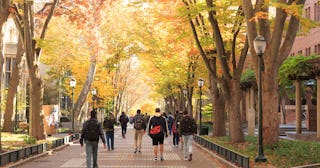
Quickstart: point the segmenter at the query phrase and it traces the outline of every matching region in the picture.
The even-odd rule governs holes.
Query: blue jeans
[[[106,132],[106,141],[108,149],[109,150],[110,150],[110,146],[112,151],[114,148],[114,132]]]
[[[98,168],[97,159],[98,142],[99,141],[90,141],[86,140],[85,142],[86,146],[86,158],[87,168],[91,168],[91,158],[92,156],[93,164],[92,168]]]
[[[188,154],[192,154],[192,149],[193,151],[192,147],[193,139],[193,135],[182,135],[183,141],[183,153],[185,158],[189,157],[188,156]]]
[[[179,134],[177,133],[173,133],[173,145],[179,145]]]
[[[122,135],[124,136],[125,135],[127,130],[127,126],[125,125],[121,125],[122,131]]]

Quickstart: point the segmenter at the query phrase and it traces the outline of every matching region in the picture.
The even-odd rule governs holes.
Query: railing
[[[201,137],[196,135],[195,137],[194,135],[194,140],[201,145],[207,148],[207,149],[215,151],[218,154],[223,157],[227,160],[235,164],[245,168],[249,168],[249,157],[242,155],[236,152],[229,149],[216,144],[205,139]]]
[[[42,144],[31,146],[17,150],[7,152],[0,154],[0,166],[2,166],[11,162],[16,162],[20,160],[21,159],[26,158],[32,155],[40,154],[47,150],[47,143],[43,143],[45,144]]]
[[[16,162],[22,159],[35,155],[43,153],[46,151],[47,151],[48,145],[49,144],[45,143],[43,144],[35,145],[20,149],[3,153],[0,154],[0,166],[2,166],[12,162]],[[69,135],[59,139],[54,140],[51,142],[52,144],[51,148],[56,148],[63,145],[76,140],[80,138],[80,134],[76,133],[78,134]]]

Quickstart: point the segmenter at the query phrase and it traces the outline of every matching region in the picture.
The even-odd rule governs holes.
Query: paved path
[[[225,167],[216,159],[195,145],[193,147],[193,158],[192,162],[183,160],[183,156],[181,148],[172,147],[172,136],[170,136],[165,140],[164,153],[164,161],[153,161],[153,151],[151,139],[145,134],[143,137],[143,145],[141,153],[134,154],[133,143],[134,145],[133,134],[133,129],[129,128],[127,132],[127,138],[123,139],[120,132],[120,128],[116,128],[115,135],[115,151],[108,151],[102,147],[102,144],[99,144],[98,157],[98,162],[99,168],[193,168],[197,167],[202,168],[218,168]],[[81,168],[86,167],[85,154],[85,147],[81,148],[78,142],[57,151],[54,151],[51,155],[47,155],[17,166],[23,168]]]

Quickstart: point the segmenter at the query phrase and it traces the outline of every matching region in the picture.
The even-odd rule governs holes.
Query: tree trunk
[[[276,72],[271,73],[271,72],[266,71],[263,73],[263,77],[262,92],[264,94],[262,97],[263,105],[263,141],[265,144],[269,144],[271,145],[278,141],[279,137],[279,125],[278,104],[278,83],[277,76],[278,76]]]
[[[87,98],[87,96],[90,91],[93,80],[95,75],[96,69],[96,62],[94,61],[93,60],[90,64],[90,66],[86,77],[86,81],[84,82],[83,87],[79,96],[75,104],[74,109],[74,122],[77,123],[75,126],[75,128],[77,128],[76,125],[78,125],[77,119],[80,114],[81,109]]]
[[[13,112],[15,108],[14,107],[14,98],[18,98],[17,88],[20,82],[21,76],[21,60],[24,52],[23,49],[23,45],[22,41],[23,39],[19,37],[17,52],[15,61],[15,65],[12,72],[11,78],[9,82],[7,97],[5,113],[4,117],[4,121],[3,130],[7,132],[13,132],[14,130],[13,118],[15,119],[16,115],[14,118],[13,116],[14,112]]]
[[[213,137],[219,137],[224,136],[226,135],[225,116],[225,102],[223,97],[221,91],[217,89],[217,85],[213,78],[212,79],[212,75],[209,75],[209,83],[210,87],[209,87],[212,105],[213,107],[212,117],[213,125]]]
[[[244,135],[242,127],[241,117],[240,108],[240,96],[241,92],[240,85],[240,80],[236,80],[236,79],[240,79],[235,77],[234,79],[228,80],[229,90],[224,89],[224,95],[228,95],[226,96],[230,97],[224,100],[229,100],[226,104],[228,114],[229,118],[229,131],[231,142],[243,142],[244,140]]]

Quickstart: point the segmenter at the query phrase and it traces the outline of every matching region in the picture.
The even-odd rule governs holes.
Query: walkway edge
[[[237,166],[225,159],[218,155],[212,151],[210,151],[210,150],[195,142],[193,143],[199,148],[200,148],[208,153],[215,158],[221,162],[225,165],[228,167],[226,168],[239,168],[239,166]]]
[[[53,149],[51,149],[40,154],[32,156],[27,158],[14,163],[8,165],[4,165],[5,167],[10,168],[14,168],[27,162],[29,162],[38,158],[49,155],[50,153],[51,155],[51,152],[60,150],[68,146],[70,146],[70,143],[63,145]]]

